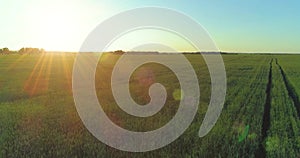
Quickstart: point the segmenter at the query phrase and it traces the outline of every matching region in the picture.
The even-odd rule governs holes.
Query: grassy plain
[[[134,153],[119,151],[103,144],[91,135],[83,125],[76,111],[72,95],[72,69],[76,54],[60,53],[51,53],[47,54],[0,55],[0,157],[7,157],[138,157],[258,157],[300,157],[300,139],[299,103],[300,87],[299,81],[300,71],[300,55],[284,55],[226,54],[222,55],[225,63],[227,78],[227,88],[226,101],[221,115],[211,132],[203,138],[198,138],[198,131],[210,100],[210,77],[205,63],[200,55],[187,54],[186,56],[194,68],[199,80],[201,96],[198,112],[193,122],[184,134],[175,141],[167,146],[157,150],[144,153]],[[137,103],[144,104],[149,101],[148,90],[149,82],[138,82],[139,75],[149,74],[149,70],[155,77],[155,82],[160,82],[165,86],[168,93],[168,98],[164,108],[158,113],[148,118],[141,119],[127,114],[118,107],[113,98],[110,88],[110,75],[114,64],[120,56],[115,54],[107,54],[100,61],[97,68],[96,79],[96,87],[98,98],[108,116],[113,121],[121,127],[135,131],[146,131],[158,128],[167,123],[176,112],[179,102],[172,94],[180,87],[175,75],[167,67],[152,63],[144,65],[133,73],[130,82],[130,90],[134,99]]]

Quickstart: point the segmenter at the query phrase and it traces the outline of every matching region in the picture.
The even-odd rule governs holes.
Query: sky
[[[113,0],[28,0],[2,0],[0,3],[0,27],[0,48],[7,47],[12,50],[18,50],[23,47],[34,47],[43,48],[47,50],[66,51],[78,51],[88,34],[100,23],[114,15],[123,11],[140,7],[155,6],[173,9],[183,13],[189,16],[202,25],[209,33],[220,50],[226,52],[300,52],[300,1],[294,0],[279,1],[269,0],[226,0],[213,0],[209,1],[199,0],[126,0],[119,1]],[[126,44],[131,37],[140,37],[149,38],[150,34],[157,33],[166,36],[172,36],[153,30],[145,30],[145,33],[133,33],[123,37],[113,45],[112,49],[127,49]],[[191,47],[183,45],[184,41],[178,39],[171,43],[171,47],[181,46],[179,51],[190,51]]]

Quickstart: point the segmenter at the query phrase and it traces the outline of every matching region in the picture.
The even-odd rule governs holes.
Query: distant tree
[[[121,50],[117,50],[117,51],[112,52],[115,54],[124,54],[125,52]]]
[[[18,52],[18,53],[22,54],[26,53],[25,48],[21,48]]]
[[[10,52],[8,48],[6,47],[7,48],[3,48],[2,51],[3,54],[9,54]]]
[[[30,54],[45,53],[45,50],[41,48],[42,49],[36,48],[21,48],[18,52],[22,54],[26,53]]]

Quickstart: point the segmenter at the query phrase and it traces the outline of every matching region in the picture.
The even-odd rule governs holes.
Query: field
[[[85,128],[76,111],[72,94],[72,69],[76,54],[68,53],[45,53],[41,54],[26,54],[0,55],[0,157],[148,157],[300,157],[300,78],[300,55],[260,54],[222,54],[225,65],[227,76],[227,91],[225,104],[221,115],[213,129],[203,138],[198,138],[198,131],[206,112],[210,97],[210,77],[205,62],[199,54],[185,54],[187,58],[193,66],[199,80],[201,96],[198,112],[189,128],[176,140],[170,144],[158,150],[142,153],[135,153],[120,151],[110,147],[99,141]],[[147,131],[159,128],[168,122],[177,111],[179,101],[173,95],[174,91],[181,88],[176,77],[169,68],[159,64],[152,63],[146,64],[136,70],[130,78],[130,91],[133,98],[138,104],[145,104],[149,102],[148,89],[153,80],[140,82],[138,77],[151,73],[155,77],[155,81],[164,85],[168,93],[167,102],[160,112],[150,117],[142,118],[134,117],[125,113],[119,108],[112,95],[110,81],[112,70],[120,55],[116,54],[105,54],[100,60],[95,78],[95,82],[98,98],[105,112],[114,123],[126,129],[134,131]]]

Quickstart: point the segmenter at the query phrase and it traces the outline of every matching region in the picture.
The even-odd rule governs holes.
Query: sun
[[[39,9],[36,7],[34,12],[31,12],[29,19],[31,19],[30,24],[29,30],[31,37],[35,44],[46,49],[50,50],[61,49],[65,49],[72,41],[72,35],[74,34],[75,30],[74,30],[76,22],[72,13],[67,8],[55,7],[44,7]]]
[[[29,45],[31,45],[34,47],[41,47],[47,50],[74,50],[74,47],[79,49],[81,43],[89,32],[85,30],[90,30],[91,24],[92,23],[90,19],[94,18],[95,7],[91,7],[91,4],[82,4],[78,2],[62,1],[55,0],[51,1],[43,2],[36,1],[28,6],[25,14],[23,19],[26,21],[26,26],[23,27],[26,32],[27,40],[25,41],[30,41]]]

